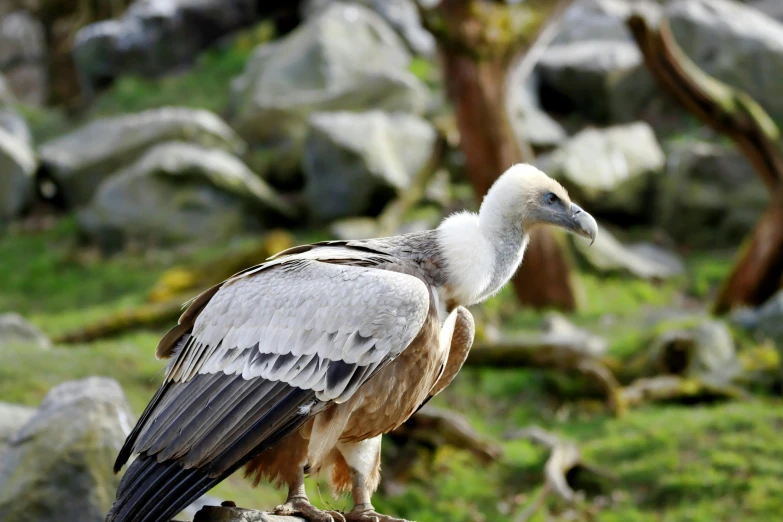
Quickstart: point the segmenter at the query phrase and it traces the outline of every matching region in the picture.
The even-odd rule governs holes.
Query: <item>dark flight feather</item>
[[[161,460],[161,453],[142,451],[126,472],[118,489],[116,501],[106,518],[106,522],[167,522],[189,504],[242,466],[298,429],[313,415],[322,409],[302,406],[315,404],[314,392],[293,387],[284,383],[257,379],[245,380],[239,375],[197,375],[193,381],[183,384],[166,384],[156,396],[159,405],[167,393],[178,393],[176,404],[182,401],[192,405],[201,401],[217,383],[227,393],[221,394],[227,402],[236,394],[242,397],[234,410],[238,412],[210,425],[202,437],[188,437],[188,430],[203,431],[198,423],[183,424],[179,420],[182,410],[171,409],[167,418],[165,404],[160,416],[153,411],[147,414],[147,418],[153,419],[162,434],[167,434],[167,429],[173,429],[179,435],[165,451],[182,457]],[[126,446],[134,446],[129,436]],[[192,467],[196,460],[201,468]],[[125,462],[118,459],[119,467]]]

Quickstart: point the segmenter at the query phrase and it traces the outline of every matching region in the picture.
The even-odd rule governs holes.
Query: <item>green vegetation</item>
[[[42,108],[24,105],[18,107],[27,121],[35,142],[39,144],[61,135],[93,118],[113,116],[166,106],[183,106],[207,109],[220,114],[224,113],[228,105],[231,80],[242,72],[255,47],[274,38],[275,28],[271,22],[264,22],[238,33],[227,43],[213,47],[199,55],[194,65],[180,73],[158,78],[147,78],[131,76],[122,76],[92,103],[88,112],[77,117],[69,117],[59,108]]]
[[[709,406],[651,405],[635,409],[622,418],[613,418],[597,400],[576,392],[566,393],[557,373],[531,369],[485,370],[468,368],[435,403],[465,413],[476,428],[499,439],[509,430],[536,424],[580,443],[587,461],[616,475],[597,500],[572,507],[550,499],[534,520],[572,520],[629,521],[771,520],[783,510],[783,440],[777,435],[783,425],[781,405],[760,400],[747,403],[726,403]],[[74,220],[64,219],[45,232],[11,231],[0,239],[0,311],[15,310],[30,318],[50,335],[89,323],[145,301],[154,282],[171,267],[194,265],[257,242],[257,237],[213,247],[182,248],[177,251],[130,252],[108,259],[78,245]],[[377,496],[377,508],[420,521],[509,521],[534,497],[541,487],[547,450],[522,440],[503,442],[504,459],[487,466],[466,452],[444,446],[412,463],[405,489],[393,495],[387,492]],[[94,375],[112,376],[121,383],[135,412],[140,413],[159,384],[164,363],[152,355],[162,330],[128,332],[115,338],[90,343],[56,347],[47,351],[20,346],[0,350],[0,399],[35,406],[52,386],[62,381]],[[677,283],[658,285],[619,278],[579,274],[579,281],[587,298],[584,309],[572,319],[578,324],[611,338],[610,354],[624,359],[643,349],[653,326],[641,324],[640,309],[668,307],[678,292],[688,291],[702,295],[711,291],[730,266],[725,259],[698,253],[688,260],[692,288],[678,288]],[[217,497],[231,499],[244,506],[270,507],[281,501],[283,495],[266,484],[255,490],[240,476],[234,476],[211,493]],[[484,306],[481,313],[515,330],[539,326],[542,314],[509,311],[513,293],[510,287]],[[311,487],[315,502],[340,509],[350,507],[349,498],[332,499],[325,484]],[[610,328],[597,321],[607,313],[620,319]]]
[[[601,492],[602,499],[574,510],[558,500],[547,503],[551,518],[540,513],[532,520],[667,521],[772,521],[782,511],[783,441],[777,434],[783,422],[783,409],[760,401],[747,404],[728,404],[706,407],[665,406],[634,411],[620,419],[580,414],[563,422],[544,417],[532,418],[526,413],[521,416],[527,423],[536,422],[580,443],[586,460],[615,475],[607,491]],[[443,447],[436,456],[429,482],[420,482],[409,487],[403,495],[379,501],[381,508],[424,522],[434,521],[509,520],[535,495],[543,480],[542,471],[548,452],[525,441],[504,443],[505,461],[485,467],[468,456]],[[496,408],[514,398],[518,404],[530,398],[530,379],[520,378],[516,397],[507,395],[496,398]],[[505,412],[507,428],[518,426],[517,410],[531,408],[527,406],[515,406]],[[476,387],[472,392],[488,394],[488,389]],[[459,382],[463,387],[470,377],[461,375]],[[487,415],[473,409],[475,415]]]
[[[228,45],[211,49],[201,54],[195,66],[178,75],[171,75],[156,79],[149,79],[134,77],[122,77],[105,93],[96,102],[91,111],[92,116],[108,116],[121,113],[132,112],[169,105],[183,105],[211,110],[221,114],[228,104],[231,80],[243,71],[245,64],[257,45],[273,39],[275,30],[272,22],[263,22],[238,34]]]

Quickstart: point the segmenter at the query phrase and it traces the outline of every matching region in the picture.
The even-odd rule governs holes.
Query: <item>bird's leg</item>
[[[346,522],[344,517],[341,513],[334,511],[319,510],[311,504],[307,496],[304,481],[304,469],[300,468],[296,479],[288,485],[289,487],[288,495],[285,503],[276,507],[274,511],[275,515],[294,516],[300,516],[305,518],[310,522]]]
[[[345,515],[347,522],[409,522],[405,520],[377,513],[371,502],[371,495],[378,486],[380,469],[380,459],[381,435],[356,443],[340,443],[336,446],[345,459],[350,471],[352,486],[352,493],[354,505],[353,509]]]

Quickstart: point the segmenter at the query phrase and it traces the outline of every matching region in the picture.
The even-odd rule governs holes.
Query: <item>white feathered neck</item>
[[[533,166],[521,164],[510,168],[495,182],[484,198],[478,214],[470,212],[460,212],[447,217],[437,229],[439,249],[444,257],[449,298],[463,305],[475,304],[498,292],[511,278],[522,261],[529,237],[523,226],[527,207],[534,187],[543,178],[550,179]]]

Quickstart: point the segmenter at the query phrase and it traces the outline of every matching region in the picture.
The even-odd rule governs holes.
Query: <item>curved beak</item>
[[[590,245],[593,244],[597,235],[598,227],[596,221],[592,216],[577,205],[572,203],[571,206],[570,230],[578,235],[591,239]]]

